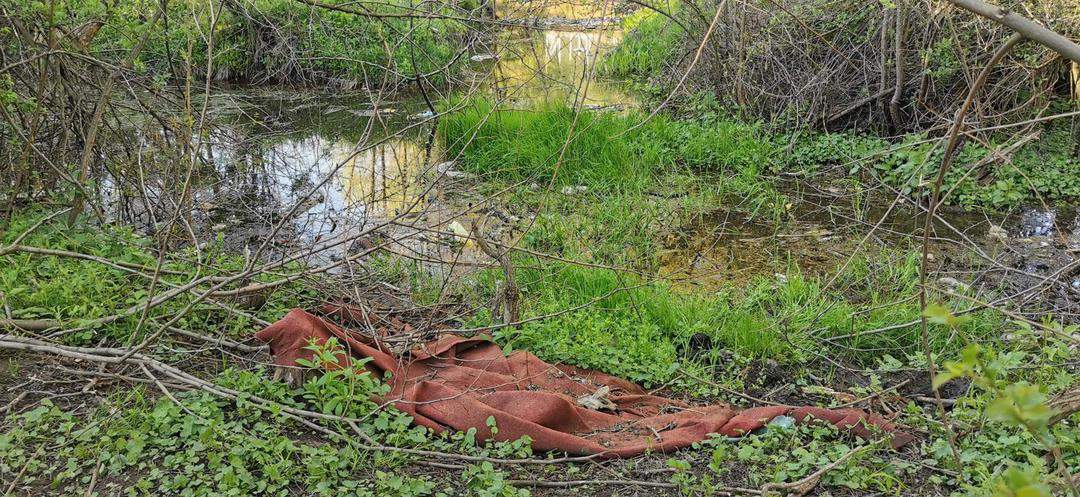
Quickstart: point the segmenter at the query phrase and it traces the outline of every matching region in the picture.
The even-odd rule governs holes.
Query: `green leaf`
[[[986,414],[989,419],[1019,426],[1025,426],[1039,432],[1046,428],[1055,411],[1046,404],[1047,396],[1041,392],[1037,386],[1024,383],[1017,383],[1008,386],[999,397],[992,401],[986,408]]]
[[[1022,469],[1013,465],[1004,472],[997,482],[994,488],[994,497],[1051,497],[1050,487],[1043,482],[1044,476],[1034,469],[1029,467]]]
[[[961,325],[971,318],[967,316],[957,317],[947,308],[939,304],[930,304],[923,310],[923,316],[931,323],[955,327]]]

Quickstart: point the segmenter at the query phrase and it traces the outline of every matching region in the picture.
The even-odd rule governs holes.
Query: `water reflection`
[[[508,97],[520,106],[525,107],[539,103],[572,103],[576,97],[582,100],[584,104],[594,106],[626,105],[631,102],[630,96],[615,86],[595,78],[596,64],[601,56],[618,44],[622,34],[617,30],[597,30],[579,31],[547,30],[511,42],[506,54],[496,62],[494,84],[499,88],[495,91]]]
[[[387,215],[396,215],[423,208],[421,197],[425,189],[422,179],[428,155],[416,141],[394,138],[367,150],[355,154],[355,146],[345,142],[336,142],[331,154],[335,161],[345,164],[338,176],[343,192],[343,205],[363,205]]]
[[[539,18],[577,20],[605,18],[612,15],[612,6],[603,2],[583,2],[563,1],[555,2],[508,0],[496,0],[496,7],[499,17],[505,19],[518,19]]]
[[[215,91],[210,103],[215,125],[200,141],[200,165],[191,195],[190,216],[204,239],[223,237],[237,247],[266,235],[287,215],[286,231],[274,236],[307,242],[345,234],[343,229],[361,229],[396,216],[430,210],[435,201],[422,200],[436,178],[432,166],[442,161],[430,123],[423,123],[427,106],[420,96],[396,95],[374,108],[368,93],[336,95],[291,89],[226,88]],[[530,109],[546,103],[572,103],[576,98],[591,106],[626,105],[630,97],[613,86],[591,78],[599,57],[618,43],[621,34],[616,30],[538,30],[510,29],[498,35],[498,58],[479,57],[468,66],[477,78],[471,82],[484,89],[495,89],[513,105]],[[119,214],[152,229],[150,210],[170,212],[177,208],[169,199],[179,197],[174,178],[147,178],[145,185],[115,186],[112,191],[134,191],[136,197],[115,202]]]

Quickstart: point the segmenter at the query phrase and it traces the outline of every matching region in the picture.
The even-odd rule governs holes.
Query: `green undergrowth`
[[[1040,331],[1027,322],[1011,323],[1009,340],[968,344],[963,351],[944,361],[933,384],[940,385],[954,378],[963,378],[971,382],[967,394],[960,398],[950,415],[956,432],[964,435],[953,439],[952,446],[942,424],[931,421],[910,408],[906,423],[930,431],[931,437],[923,448],[924,454],[938,466],[950,466],[957,469],[957,460],[964,471],[932,475],[929,481],[959,489],[955,494],[1002,497],[1025,495],[1043,497],[1066,494],[1062,468],[1074,474],[1080,463],[1080,414],[1075,413],[1051,424],[1051,418],[1061,412],[1049,403],[1053,394],[1076,386],[1076,369],[1064,365],[1073,355],[1073,346],[1066,337],[1078,331],[1077,325],[1063,326],[1048,318],[1042,321]],[[962,322],[962,318],[934,313],[931,321]]]
[[[674,120],[658,115],[650,119],[635,113],[624,115],[607,112],[577,112],[567,106],[553,105],[528,111],[499,108],[486,99],[479,98],[453,105],[462,109],[440,119],[438,131],[448,157],[458,159],[462,168],[488,178],[561,185],[581,185],[608,190],[642,190],[659,174],[679,167],[753,177],[762,172],[771,149],[770,143],[757,139],[757,131],[753,126],[724,122],[704,124]]]
[[[162,2],[146,0],[116,2],[92,1],[57,1],[56,22],[71,29],[89,21],[104,21],[88,50],[112,62],[119,62],[149,33],[145,46],[134,61],[135,69],[146,74],[184,76],[186,63],[191,63],[195,77],[204,76],[209,57],[208,40],[213,39],[213,78],[221,80],[300,82],[340,78],[366,82],[425,74],[431,83],[442,84],[447,73],[441,70],[449,67],[451,74],[459,65],[454,60],[465,30],[458,22],[446,19],[422,18],[370,17],[313,6],[290,0],[247,0],[217,4],[199,1]],[[47,19],[49,2],[38,2],[12,6],[27,21]],[[368,13],[399,14],[409,5],[391,2],[363,7]],[[154,22],[155,15],[162,5],[168,5],[167,15]],[[329,1],[328,6],[342,3]]]
[[[679,368],[715,367],[728,350],[747,360],[771,360],[794,366],[826,357],[873,365],[889,354],[914,354],[921,350],[917,326],[896,326],[919,319],[920,307],[910,299],[918,282],[917,257],[882,254],[876,264],[863,257],[849,265],[830,289],[824,289],[822,282],[790,270],[785,278],[759,277],[742,289],[731,288],[712,293],[691,293],[676,291],[663,281],[647,281],[635,275],[559,262],[540,264],[522,257],[516,279],[524,295],[523,318],[548,316],[515,328],[500,328],[495,338],[507,348],[531,350],[543,359],[597,369],[654,387],[680,380]],[[957,350],[967,341],[983,339],[1000,330],[1001,320],[989,313],[977,313],[957,331],[931,324],[930,345],[942,354]],[[690,338],[696,334],[706,334],[716,347],[695,358],[686,353]],[[499,273],[489,272],[481,284],[489,293],[498,285]],[[488,313],[482,313],[473,320],[477,326],[492,322]],[[692,389],[700,387],[693,381],[681,382]]]
[[[673,63],[685,35],[681,27],[666,17],[648,9],[642,8],[622,20],[621,27],[625,34],[619,44],[601,59],[598,69],[602,75],[617,78],[632,78],[636,80],[648,80],[659,75]],[[677,12],[669,4],[660,8],[670,12]]]
[[[944,179],[942,192],[951,192],[945,200],[948,204],[971,208],[998,208],[1042,201],[1050,203],[1071,202],[1080,198],[1080,158],[1073,154],[1068,123],[1063,121],[1045,130],[1040,138],[1012,153],[1010,161],[986,160],[992,153],[989,148],[972,141],[962,145]],[[820,133],[796,139],[791,150],[779,164],[788,171],[812,175],[828,168],[840,168],[844,173],[864,175],[866,180],[877,179],[911,197],[928,197],[944,154],[942,140],[921,134],[909,135],[898,141],[851,133]],[[991,141],[992,148],[998,149],[1008,146],[1008,142]]]
[[[62,337],[68,344],[83,345],[107,337],[123,344],[134,343],[154,332],[195,299],[195,294],[188,292],[148,310],[145,319],[140,319],[146,302],[194,279],[207,276],[207,271],[216,272],[208,276],[229,276],[242,271],[243,258],[228,254],[215,244],[209,244],[198,254],[192,249],[180,250],[164,258],[156,287],[150,292],[154,269],[158,262],[147,239],[136,235],[129,229],[107,226],[94,226],[81,222],[68,228],[62,216],[45,223],[22,241],[23,245],[106,259],[117,265],[134,265],[140,269],[130,270],[72,256],[47,255],[25,252],[14,252],[0,257],[0,297],[14,319],[57,320],[67,332]],[[196,305],[173,326],[213,336],[248,339],[255,324],[247,315],[227,312],[204,301]],[[229,303],[266,321],[274,321],[289,310],[311,300],[315,292],[301,287],[292,287],[287,290],[266,293],[263,301],[254,306],[238,301]],[[0,245],[8,245],[44,216],[33,214],[20,215],[0,226]],[[105,324],[93,324],[97,320],[137,308],[122,318]],[[251,281],[271,281],[271,276],[260,276]],[[203,266],[198,270],[194,261],[202,257]]]
[[[350,435],[328,440],[282,415],[279,407],[260,408],[242,395],[256,395],[280,405],[362,418],[358,428],[389,445],[491,457],[522,457],[532,454],[528,439],[488,444],[477,439],[476,430],[438,436],[424,428],[411,425],[411,419],[396,409],[380,409],[367,397],[385,392],[385,388],[367,373],[328,373],[311,379],[296,391],[269,379],[265,370],[241,371],[225,370],[215,383],[244,392],[236,403],[204,392],[176,392],[176,402],[137,388],[113,398],[85,417],[74,415],[46,400],[33,409],[7,420],[9,429],[0,435],[0,473],[8,480],[21,471],[20,483],[48,495],[84,495],[94,473],[98,474],[97,491],[102,495],[264,495],[389,496],[400,497],[467,494],[494,497],[518,497],[529,494],[506,483],[506,476],[487,463],[470,464],[451,479],[417,472],[410,467],[419,457],[398,452],[373,451],[360,446],[361,442],[344,424],[328,423],[333,430]]]
[[[84,495],[93,481],[98,495],[284,495],[407,496],[472,495],[491,497],[520,497],[529,493],[507,483],[507,476],[489,463],[466,464],[450,477],[415,472],[416,456],[365,449],[348,425],[328,421],[329,428],[350,435],[330,440],[282,414],[283,406],[360,419],[356,424],[371,437],[387,445],[492,457],[524,457],[532,454],[528,439],[490,444],[478,439],[476,430],[438,435],[412,424],[410,417],[395,409],[380,407],[373,399],[388,392],[388,386],[365,371],[339,368],[312,377],[297,389],[272,379],[265,369],[239,370],[224,356],[210,379],[220,386],[240,393],[236,400],[199,392],[171,391],[172,398],[141,388],[114,390],[100,406],[76,410],[44,400],[0,421],[0,479],[41,495]],[[72,257],[18,252],[0,257],[0,294],[5,311],[16,319],[54,319],[75,330],[60,339],[73,345],[128,345],[143,338],[191,301],[186,295],[150,310],[140,329],[139,313],[103,326],[90,321],[145,302],[151,281],[101,263]],[[108,259],[118,265],[154,266],[157,261],[147,240],[125,229],[79,223],[70,228],[59,218],[46,222],[21,241],[21,245]],[[165,257],[157,292],[209,273],[225,276],[240,270],[242,260],[209,246],[201,251],[202,271],[194,271],[193,252],[180,250]],[[249,319],[225,313],[211,305],[195,305],[177,326],[207,335],[246,339],[258,326]],[[276,320],[291,308],[315,303],[306,285],[293,284],[273,294],[251,312],[269,321]],[[167,335],[154,342],[155,354],[164,361],[189,361],[197,351],[185,350],[185,339],[175,342]],[[42,218],[39,213],[21,214],[4,226],[0,246],[6,246]],[[316,348],[315,368],[337,360],[331,344]],[[18,379],[26,365],[14,356],[7,356],[7,374]],[[253,395],[271,401],[270,405],[250,401]]]
[[[510,484],[514,468],[464,462],[465,469],[433,470],[417,465],[420,456],[365,448],[349,427],[327,419],[323,425],[347,435],[329,440],[281,414],[284,406],[361,419],[357,427],[381,443],[398,447],[508,458],[531,455],[529,440],[497,443],[479,441],[475,430],[441,436],[415,426],[398,410],[378,407],[373,398],[386,393],[386,385],[366,372],[345,368],[313,376],[296,389],[270,379],[265,369],[240,370],[224,358],[222,368],[208,377],[217,385],[241,393],[236,401],[201,392],[172,391],[175,402],[152,387],[115,390],[101,405],[76,411],[44,400],[0,421],[0,478],[42,495],[83,495],[93,479],[100,495],[429,495],[521,496],[527,492]],[[526,318],[547,317],[495,332],[495,339],[508,350],[527,350],[548,361],[575,364],[622,376],[652,388],[664,386],[713,398],[724,394],[704,378],[734,390],[762,386],[745,369],[770,358],[789,370],[784,379],[807,391],[838,372],[804,370],[819,354],[871,367],[871,384],[851,389],[854,394],[888,396],[894,372],[926,369],[915,326],[827,343],[823,339],[905,322],[918,317],[918,307],[909,299],[917,280],[917,257],[886,252],[852,262],[829,290],[817,280],[789,271],[785,278],[759,278],[747,286],[713,293],[685,293],[629,273],[523,257],[515,260]],[[964,435],[957,442],[964,470],[954,467],[944,431],[925,407],[909,402],[895,420],[929,435],[904,454],[877,447],[824,475],[822,491],[843,490],[898,495],[927,494],[1006,496],[999,488],[1062,484],[1044,458],[1047,439],[1062,451],[1069,466],[1080,464],[1074,416],[1046,432],[1024,430],[1002,422],[1001,392],[1025,392],[1016,411],[1023,422],[1039,412],[1026,399],[1042,399],[1075,383],[1075,371],[1060,365],[1073,357],[1069,342],[979,313],[961,320],[941,310],[928,330],[938,361],[966,358],[939,369],[952,375],[995,378],[961,395],[950,417]],[[713,439],[670,457],[671,475],[663,476],[689,494],[709,494],[724,486],[797,481],[864,443],[830,427],[803,426],[788,430],[776,429],[735,442]],[[4,295],[12,311],[35,306],[41,308],[18,316],[72,319],[88,309],[97,317],[123,305],[119,297],[146,287],[146,282],[94,262],[47,256],[7,255],[3,261]],[[22,243],[97,255],[132,264],[151,265],[157,262],[145,241],[128,230],[67,228],[58,220],[42,226]],[[303,300],[302,285],[292,285],[264,309],[270,319]],[[251,323],[210,323],[214,309],[197,306],[192,314],[207,319],[205,333],[250,332]],[[28,214],[5,225],[4,245],[41,217]],[[500,278],[498,272],[481,273],[476,298],[489,299]],[[695,332],[709,336],[715,346],[696,355],[687,353],[687,342]],[[224,274],[239,262],[211,250],[201,255]],[[331,345],[315,348],[314,367],[337,360]],[[166,258],[166,269],[183,272],[190,253],[180,252]],[[101,337],[121,342],[135,330],[119,326]],[[969,343],[984,343],[976,361],[958,350]],[[485,310],[465,325],[483,325],[494,322]],[[817,403],[828,407],[842,401],[822,393]],[[1063,336],[1077,331],[1047,322]],[[405,271],[405,275],[420,283],[423,274]],[[273,402],[267,407],[252,400],[254,396]],[[995,338],[1008,332],[1007,343]]]
[[[731,478],[745,479],[737,482],[738,486],[756,488],[771,483],[787,483],[796,481],[842,457],[861,443],[826,423],[779,429],[771,428],[757,436],[749,437],[734,443],[719,437],[701,443],[702,456],[707,457],[706,471],[689,474],[690,464],[687,460],[669,464],[687,473],[682,477],[682,484],[686,490],[709,494],[714,492],[713,486],[722,481],[733,487]],[[820,484],[825,488],[860,490],[864,492],[879,492],[883,495],[899,495],[920,467],[898,457],[886,447],[878,445],[849,459],[824,475]]]

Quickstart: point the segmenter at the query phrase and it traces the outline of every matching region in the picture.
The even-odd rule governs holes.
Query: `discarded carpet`
[[[741,409],[726,405],[693,406],[681,401],[647,394],[642,387],[620,378],[567,365],[550,364],[523,350],[504,355],[499,346],[484,337],[466,338],[450,335],[414,348],[403,357],[396,357],[373,338],[337,325],[323,318],[296,308],[276,323],[258,332],[255,338],[268,344],[277,366],[295,367],[297,358],[311,359],[312,351],[305,349],[312,339],[318,344],[334,336],[349,352],[342,365],[355,359],[372,358],[364,365],[371,373],[387,379],[393,389],[387,398],[399,409],[411,415],[417,423],[437,431],[476,428],[478,437],[491,438],[486,422],[492,416],[498,426],[496,440],[515,440],[525,435],[532,439],[534,450],[560,450],[574,454],[599,454],[604,457],[628,457],[648,451],[669,452],[708,438],[711,433],[737,437],[762,427],[776,416],[787,415],[802,423],[811,419],[827,422],[865,438],[874,437],[874,430],[886,433],[895,448],[913,439],[883,417],[857,409],[829,409],[814,407],[772,406]],[[609,399],[616,409],[600,411],[581,406],[577,400],[607,386],[610,390]],[[328,314],[346,323],[350,315],[348,308],[336,308]]]

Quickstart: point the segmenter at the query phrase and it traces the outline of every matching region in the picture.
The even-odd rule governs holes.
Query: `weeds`
[[[745,438],[734,443],[721,438],[714,438],[702,444],[709,455],[709,472],[702,477],[699,484],[707,488],[709,482],[726,476],[735,467],[744,466],[747,471],[747,486],[759,487],[768,483],[781,483],[797,481],[851,451],[853,441],[826,424],[812,424],[787,428],[771,427],[757,436]],[[821,484],[826,487],[837,487],[880,492],[886,495],[900,495],[909,476],[918,470],[916,465],[894,459],[885,448],[877,448],[853,458],[825,475]]]
[[[647,80],[660,75],[663,70],[667,69],[678,49],[682,45],[683,29],[666,17],[647,9],[641,9],[621,21],[624,37],[618,46],[604,57],[599,66],[599,71],[604,75],[617,78],[632,78],[638,80]]]
[[[123,343],[132,343],[156,329],[153,324],[158,318],[174,314],[195,296],[179,297],[161,306],[151,308],[141,328],[138,313],[100,326],[87,328],[85,324],[114,314],[120,309],[130,309],[154,296],[148,293],[148,281],[118,268],[71,257],[17,252],[0,257],[0,288],[14,319],[50,319],[74,330],[63,337],[69,344],[84,344],[106,335]],[[146,240],[127,229],[80,225],[70,228],[51,223],[35,231],[23,244],[99,257],[114,261],[143,267],[146,274],[152,276],[157,260]],[[246,316],[225,312],[210,304],[200,304],[195,312],[182,319],[176,326],[215,336],[246,337],[253,324]],[[164,258],[156,295],[198,277],[199,271],[191,261],[196,259],[193,250],[180,250]],[[253,312],[265,320],[274,320],[312,295],[310,290],[295,289],[291,292],[274,292]],[[225,255],[219,246],[210,245],[202,252],[203,261],[223,275],[238,270],[244,261],[238,255]],[[7,244],[37,221],[42,215],[33,213],[16,217],[5,225],[0,243]]]
[[[659,116],[646,121],[638,114],[620,115],[614,113],[576,112],[565,106],[553,106],[527,111],[496,108],[489,100],[477,99],[468,103],[463,110],[440,119],[438,132],[446,147],[447,156],[461,159],[461,167],[489,178],[569,185],[585,185],[608,190],[641,190],[659,173],[681,167],[757,178],[772,149],[768,143],[757,139],[755,127],[725,122],[706,125],[673,120]]]
[[[1022,147],[1014,153],[1009,161],[987,160],[992,151],[977,143],[968,143],[957,154],[955,167],[946,174],[942,192],[952,191],[946,203],[969,208],[981,207],[998,208],[1036,202],[1040,199],[1052,202],[1066,202],[1080,197],[1080,177],[1076,173],[1078,162],[1069,152],[1067,125],[1060,124],[1048,130],[1046,138]],[[790,171],[806,174],[838,166],[846,173],[867,175],[889,185],[911,198],[930,194],[926,184],[941,163],[943,152],[934,140],[920,134],[907,135],[896,144],[880,138],[844,133],[821,133],[796,140],[791,152],[781,166]],[[996,148],[1007,144],[991,143]]]

